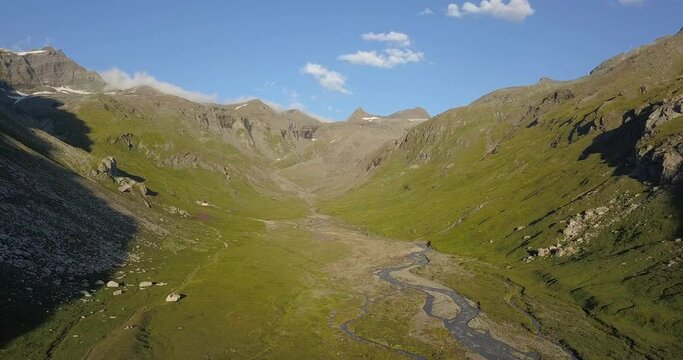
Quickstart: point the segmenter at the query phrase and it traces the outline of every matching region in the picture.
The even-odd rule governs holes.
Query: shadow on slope
[[[88,152],[91,151],[92,142],[89,137],[90,129],[83,121],[70,112],[59,109],[64,103],[58,100],[44,97],[31,97],[16,104],[17,108],[36,119],[41,129],[55,136],[64,142],[72,146],[80,148]]]
[[[112,207],[110,194],[55,161],[76,162],[79,154],[87,160],[87,154],[64,145],[48,135],[32,129],[36,124],[24,123],[31,120],[5,101],[0,112],[0,316],[3,324],[0,328],[0,348],[4,347],[13,339],[40,326],[59,305],[84,296],[80,291],[90,291],[100,286],[94,284],[97,279],[107,280],[114,268],[124,261],[129,243],[137,232],[138,226],[133,216]],[[80,129],[81,136],[87,134],[88,127],[75,116],[54,108],[60,119],[69,119],[71,129]],[[90,143],[81,141],[88,138],[71,137],[82,147],[89,148]]]
[[[647,132],[647,122],[656,104],[652,104],[638,111],[630,110],[624,114],[622,125],[616,128],[597,135],[592,142],[582,153],[579,158],[580,161],[587,159],[591,154],[600,154],[602,160],[615,169],[613,176],[627,175],[642,182],[651,183],[657,185],[662,182],[659,174],[651,174],[644,170],[638,164],[637,158],[638,152],[638,143]],[[668,184],[667,188],[671,204],[676,209],[678,218],[681,222],[676,233],[683,234],[683,184],[672,185]]]
[[[638,115],[632,110],[623,115],[623,120],[622,125],[616,128],[602,133],[596,136],[588,147],[580,155],[579,160],[585,160],[592,154],[600,154],[602,160],[607,162],[611,166],[615,168],[615,175],[627,175],[631,173],[635,166],[635,161],[638,141],[642,138],[645,132],[647,119],[650,112],[645,110]]]

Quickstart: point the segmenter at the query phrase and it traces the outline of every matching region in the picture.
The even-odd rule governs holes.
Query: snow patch
[[[34,50],[34,51],[16,52],[15,54],[20,56],[24,56],[30,54],[37,54],[44,53],[47,51],[45,50]]]
[[[14,100],[14,104],[18,104],[21,101],[29,97],[30,96],[7,96],[10,98]]]
[[[370,122],[374,120],[378,120],[381,118],[374,116],[370,117],[363,117],[362,120],[370,121]]]
[[[248,105],[249,104],[243,104],[241,105],[236,107],[235,110],[239,110],[239,109],[244,107]]]
[[[31,96],[41,95],[54,94],[54,92],[46,91],[40,91],[38,92],[32,93]]]
[[[58,92],[67,94],[70,93],[74,94],[87,95],[92,94],[92,93],[87,91],[81,90],[73,89],[67,86],[62,86],[58,87],[54,87],[52,88]]]
[[[408,119],[408,121],[413,122],[421,122],[429,120],[430,119],[423,118],[420,118],[416,119]]]
[[[331,139],[330,144],[331,144],[337,141],[336,140],[336,139],[332,140]]]

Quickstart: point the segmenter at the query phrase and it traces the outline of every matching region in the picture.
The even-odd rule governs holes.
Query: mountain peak
[[[353,122],[362,121],[366,119],[374,116],[366,112],[362,107],[358,107],[349,117],[346,122]]]
[[[99,74],[86,69],[65,55],[63,51],[49,47],[44,48],[17,52],[6,49],[0,50],[0,73],[8,74],[3,80],[11,87],[22,90],[27,89],[35,90],[47,86],[56,87],[67,86],[75,89],[87,91],[98,91],[103,90],[106,84]]]
[[[390,115],[389,118],[395,119],[410,120],[427,120],[431,117],[427,110],[423,108],[418,106],[413,108],[399,111]]]

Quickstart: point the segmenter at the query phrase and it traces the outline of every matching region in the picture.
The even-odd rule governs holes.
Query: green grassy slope
[[[650,145],[658,146],[670,139],[679,143],[683,128],[683,118],[672,119],[648,133],[645,129],[649,108],[680,96],[683,89],[683,34],[678,34],[627,55],[622,62],[607,62],[590,76],[571,82],[543,81],[533,86],[505,89],[488,95],[466,107],[451,110],[412,130],[374,173],[370,181],[321,206],[323,210],[386,236],[429,241],[439,250],[483,259],[496,266],[493,275],[510,279],[526,288],[530,305],[549,333],[587,357],[643,357],[672,358],[681,352],[680,338],[683,330],[680,257],[683,246],[674,240],[680,236],[681,208],[680,192],[676,186],[652,187],[653,179],[644,183],[627,175],[636,168],[636,156]],[[578,236],[566,241],[563,231],[579,213],[606,206],[608,212],[586,221]],[[562,243],[568,254],[564,256],[526,257],[540,249]],[[488,298],[480,288],[460,289],[473,299]],[[496,302],[482,302],[485,311],[496,314]]]

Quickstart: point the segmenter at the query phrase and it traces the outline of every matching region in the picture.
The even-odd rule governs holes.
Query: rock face
[[[646,116],[644,135],[639,142],[639,148],[636,158],[636,164],[631,175],[638,179],[664,185],[681,183],[683,177],[681,173],[683,162],[683,138],[680,134],[670,136],[662,141],[653,141],[656,129],[676,119],[683,120],[683,94],[656,104],[650,105],[635,111],[635,115]]]
[[[649,116],[646,122],[646,128],[649,133],[656,128],[678,117],[683,116],[683,95],[671,99],[663,101],[659,106],[655,108]]]
[[[682,182],[683,176],[681,173],[683,162],[683,142],[679,139],[670,138],[660,146],[656,147],[649,146],[639,152],[637,160],[637,165],[633,173],[634,177],[641,179],[650,181],[656,184],[677,184]]]
[[[67,86],[75,90],[88,91],[100,91],[107,85],[97,73],[87,70],[69,58],[60,50],[56,50],[50,47],[40,50],[18,53],[6,50],[0,50],[0,81],[4,80],[9,86],[21,90],[36,90],[47,87],[58,87]]]

